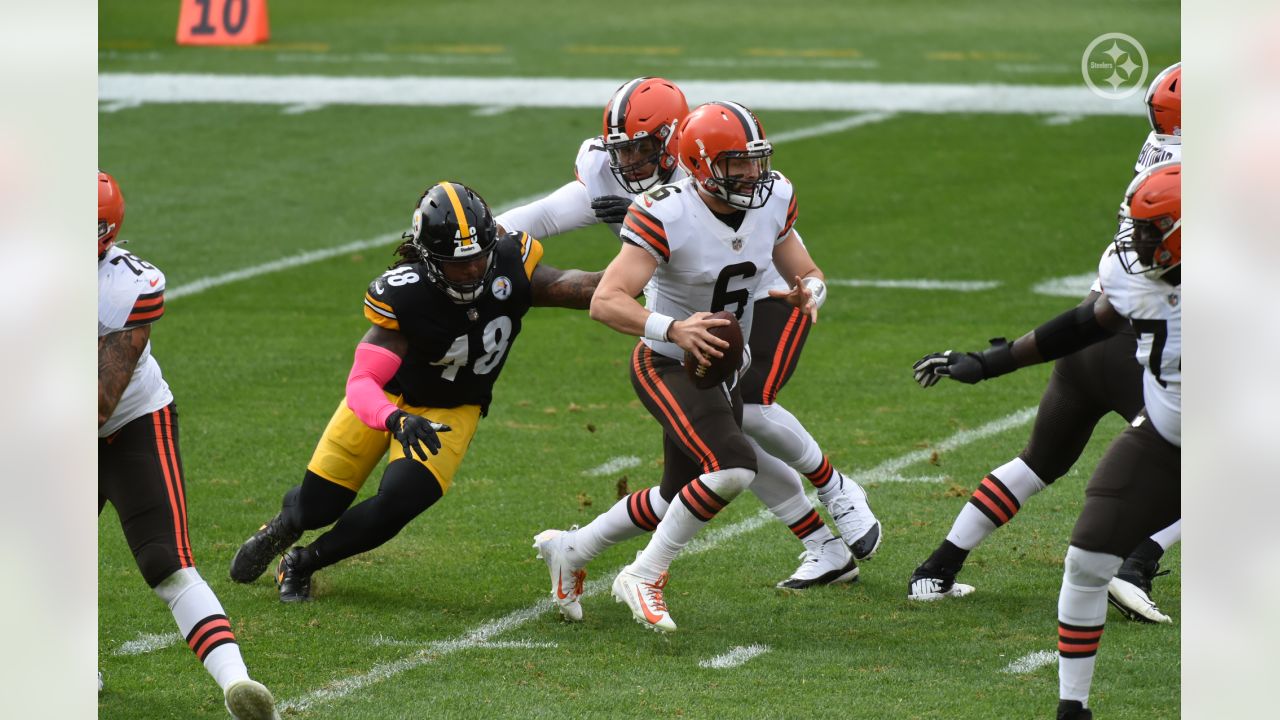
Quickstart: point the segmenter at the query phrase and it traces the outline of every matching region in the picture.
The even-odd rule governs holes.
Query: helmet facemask
[[[734,207],[745,210],[763,207],[772,195],[774,178],[771,172],[772,146],[767,140],[748,142],[745,150],[722,151],[712,162],[707,156],[705,147],[698,141],[702,156],[711,173],[711,178],[704,182],[704,186],[714,195]]]
[[[485,217],[480,220],[479,227],[468,223],[461,226],[451,223],[434,226],[424,223],[422,208],[414,211],[411,234],[412,242],[421,255],[427,279],[459,305],[474,303],[483,295],[493,273],[493,256],[497,243],[496,225],[485,206]]]
[[[609,167],[616,180],[630,193],[637,194],[645,192],[668,180],[676,164],[676,159],[668,150],[668,140],[674,131],[676,123],[661,126],[654,135],[641,130],[629,139],[625,133],[617,133],[606,136],[604,143],[609,156]]]
[[[1127,273],[1132,274],[1162,273],[1180,262],[1180,230],[1181,220],[1168,215],[1164,215],[1150,219],[1130,219],[1122,209],[1121,218],[1132,220],[1132,232],[1126,236],[1119,236],[1113,241],[1121,263]],[[1179,247],[1176,253],[1170,240],[1175,234],[1179,235],[1177,244]]]

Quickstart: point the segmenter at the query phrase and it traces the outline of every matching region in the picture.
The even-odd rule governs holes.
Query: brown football
[[[723,357],[711,358],[711,364],[704,366],[697,363],[692,354],[686,351],[684,364],[687,375],[700,390],[712,388],[729,379],[739,370],[742,364],[744,340],[740,326],[735,315],[726,311],[720,311],[712,314],[712,318],[730,320],[729,324],[710,328],[709,332],[718,338],[728,342],[730,347],[722,349]]]

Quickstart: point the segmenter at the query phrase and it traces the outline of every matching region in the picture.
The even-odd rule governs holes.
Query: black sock
[[[925,566],[947,571],[954,574],[959,572],[967,558],[970,551],[961,549],[949,540],[944,540],[925,563]]]
[[[326,527],[336,521],[355,499],[356,493],[348,488],[328,480],[308,470],[301,484],[292,488],[285,493],[280,514],[277,517],[283,528],[291,532],[298,532]]]

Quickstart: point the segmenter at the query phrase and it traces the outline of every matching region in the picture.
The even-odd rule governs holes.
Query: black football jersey
[[[532,302],[531,277],[544,252],[540,243],[525,233],[510,233],[498,240],[488,287],[476,303],[458,304],[429,280],[422,263],[407,264],[387,271],[371,283],[364,297],[364,315],[375,325],[402,333],[408,341],[408,351],[394,378],[383,387],[387,392],[402,395],[411,406],[445,408],[473,404],[480,405],[485,415],[492,398],[492,390]]]

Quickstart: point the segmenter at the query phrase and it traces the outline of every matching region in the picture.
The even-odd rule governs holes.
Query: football
[[[684,364],[689,377],[699,389],[710,389],[731,378],[742,367],[744,342],[741,328],[734,314],[726,311],[720,311],[712,314],[712,318],[730,320],[729,324],[710,328],[710,334],[729,343],[729,347],[722,349],[723,357],[711,358],[711,365],[699,365],[691,353],[686,350]]]

